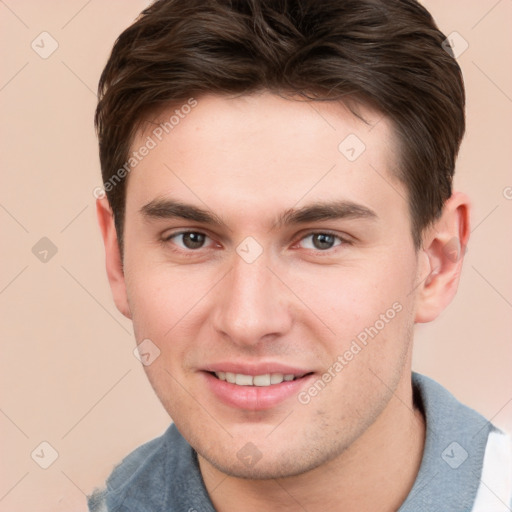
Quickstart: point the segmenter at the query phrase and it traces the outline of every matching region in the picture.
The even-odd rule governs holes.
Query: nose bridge
[[[234,342],[240,344],[257,344],[263,337],[282,334],[289,328],[291,321],[286,303],[286,298],[280,289],[275,277],[268,267],[268,261],[263,255],[256,260],[250,263],[235,254],[232,269],[223,281],[216,307],[215,322],[215,329],[227,336]]]

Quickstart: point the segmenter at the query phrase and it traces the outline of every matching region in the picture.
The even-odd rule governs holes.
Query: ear
[[[104,197],[96,200],[96,205],[98,221],[104,242],[106,259],[106,269],[115,304],[119,311],[126,317],[131,319],[131,314],[128,302],[122,260],[116,231],[114,221],[114,217],[107,198]]]
[[[416,314],[415,321],[420,323],[432,321],[442,312],[455,296],[457,290],[465,252],[468,243],[470,231],[470,203],[468,197],[464,194],[456,192],[446,201],[441,216],[432,227],[427,229],[423,237],[423,248],[420,255],[420,275],[421,284],[418,288]]]

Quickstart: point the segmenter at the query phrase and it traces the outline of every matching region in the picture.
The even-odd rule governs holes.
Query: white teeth
[[[271,375],[269,374],[264,374],[266,375],[262,375],[254,376],[253,380],[253,384],[256,386],[269,386],[271,383]]]
[[[249,386],[253,385],[253,377],[248,375],[240,374],[236,374],[236,378],[235,383],[238,385],[245,386]]]
[[[236,385],[245,386],[257,386],[264,387],[276,384],[280,384],[284,381],[291,381],[302,376],[296,376],[293,374],[280,374],[282,373],[265,374],[254,376],[242,374],[237,374],[229,372],[223,372],[219,371],[214,374],[220,379]]]
[[[270,375],[270,384],[277,384],[281,383],[284,379],[284,378],[283,374],[279,373],[275,373]]]

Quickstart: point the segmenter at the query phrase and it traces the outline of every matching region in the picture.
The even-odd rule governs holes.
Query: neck
[[[303,474],[291,477],[268,480],[253,480],[230,477],[221,472],[199,455],[199,463],[203,479],[215,509],[219,512],[239,512],[241,502],[246,512],[274,511],[290,512],[302,509],[312,512],[323,512],[327,509],[335,511],[352,512],[360,511],[384,512],[397,510],[406,498],[412,487],[422,460],[425,432],[423,414],[414,407],[410,375],[406,373],[385,409],[371,426],[345,451],[327,463]]]

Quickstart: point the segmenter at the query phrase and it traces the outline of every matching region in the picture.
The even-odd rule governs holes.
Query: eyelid
[[[320,253],[327,253],[342,245],[348,245],[353,243],[353,239],[349,235],[343,234],[327,229],[316,229],[305,231],[295,237],[296,241],[292,243],[292,248],[296,247],[298,244],[306,238],[312,236],[319,234],[324,234],[332,236],[338,239],[341,243],[338,244],[329,249],[322,250],[320,249],[304,249]],[[187,229],[179,229],[170,233],[161,236],[161,240],[164,244],[169,242],[175,237],[189,233],[195,233],[204,235],[205,237],[219,246],[221,244],[215,239],[204,229],[193,229],[189,228]],[[185,252],[197,252],[201,249],[208,249],[208,246],[201,247],[197,249],[185,249],[178,246],[178,250]]]
[[[181,235],[192,233],[203,235],[212,242],[216,242],[205,230],[197,229],[192,229],[183,229],[175,231],[169,232],[171,233],[161,235],[161,241],[163,244],[167,244],[171,242],[175,238]],[[191,252],[198,252],[202,249],[208,249],[209,247],[208,245],[201,247],[197,249],[190,249],[181,247],[177,244],[173,244],[177,246],[177,251],[193,253]]]
[[[160,236],[161,239],[165,241],[170,239],[176,236],[185,234],[190,233],[195,233],[204,235],[212,240],[212,237],[206,229],[202,228],[171,228],[171,229],[164,230]]]
[[[316,229],[314,230],[310,230],[301,234],[297,236],[297,242],[293,243],[295,245],[300,242],[306,238],[310,236],[321,234],[329,235],[334,237],[340,240],[344,244],[349,244],[353,243],[353,239],[349,235],[342,233],[344,234],[327,229]]]

